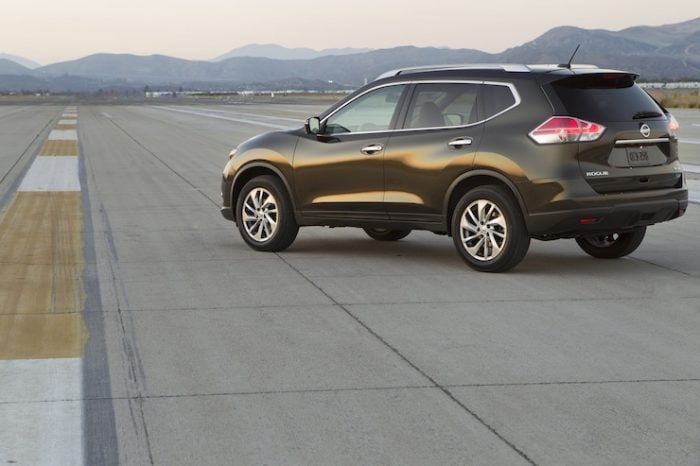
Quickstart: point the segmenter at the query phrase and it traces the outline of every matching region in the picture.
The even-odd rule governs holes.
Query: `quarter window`
[[[484,119],[488,119],[500,113],[514,105],[516,101],[510,88],[503,85],[492,85],[486,84],[483,89],[484,106],[485,114]]]
[[[329,117],[326,123],[325,132],[329,134],[376,131],[389,130],[402,93],[406,85],[395,85],[381,88],[370,92],[356,99]]]
[[[428,83],[424,84],[417,84],[410,103],[406,120],[405,128],[412,129],[461,126],[477,122],[477,107],[476,103],[479,85],[467,83]]]

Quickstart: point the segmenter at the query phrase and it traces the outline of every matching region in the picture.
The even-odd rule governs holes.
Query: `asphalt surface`
[[[293,246],[281,254],[257,253],[245,246],[233,225],[219,216],[220,176],[228,151],[245,138],[279,127],[294,126],[322,109],[310,106],[248,106],[226,107],[79,107],[79,118],[86,301],[83,314],[90,338],[82,353],[82,389],[51,399],[0,398],[3,429],[17,429],[13,416],[36,416],[46,410],[81,408],[84,464],[532,464],[699,465],[700,457],[700,206],[692,204],[684,218],[650,228],[642,246],[629,257],[614,261],[595,260],[582,253],[573,241],[533,242],[528,256],[514,272],[497,275],[473,272],[458,258],[450,239],[419,231],[396,243],[379,243],[355,229],[303,228]],[[0,195],[7,201],[39,147],[37,142],[62,113],[58,107],[0,107]],[[678,112],[677,118],[692,129],[681,137],[700,140],[700,112]],[[683,143],[689,162],[700,164],[700,144]],[[0,464],[22,457],[3,457],[0,432]]]

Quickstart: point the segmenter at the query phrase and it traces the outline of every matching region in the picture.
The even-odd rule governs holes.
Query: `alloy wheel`
[[[472,202],[465,210],[460,221],[460,238],[467,253],[476,260],[483,261],[489,261],[495,259],[502,252],[507,240],[508,230],[507,223],[502,211],[495,203],[484,199],[480,199]]]
[[[250,190],[243,203],[243,208],[242,217],[245,229],[250,238],[258,242],[264,242],[270,239],[277,230],[279,217],[277,201],[270,191],[261,187]]]

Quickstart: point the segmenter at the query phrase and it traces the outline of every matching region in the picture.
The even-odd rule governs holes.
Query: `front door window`
[[[393,121],[401,95],[406,85],[393,85],[374,90],[356,99],[329,117],[325,127],[325,133],[330,134],[385,131],[391,129]]]

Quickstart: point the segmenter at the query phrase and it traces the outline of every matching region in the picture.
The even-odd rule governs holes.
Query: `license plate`
[[[649,166],[651,163],[650,157],[647,149],[642,147],[643,148],[626,148],[628,162],[631,167]]]

